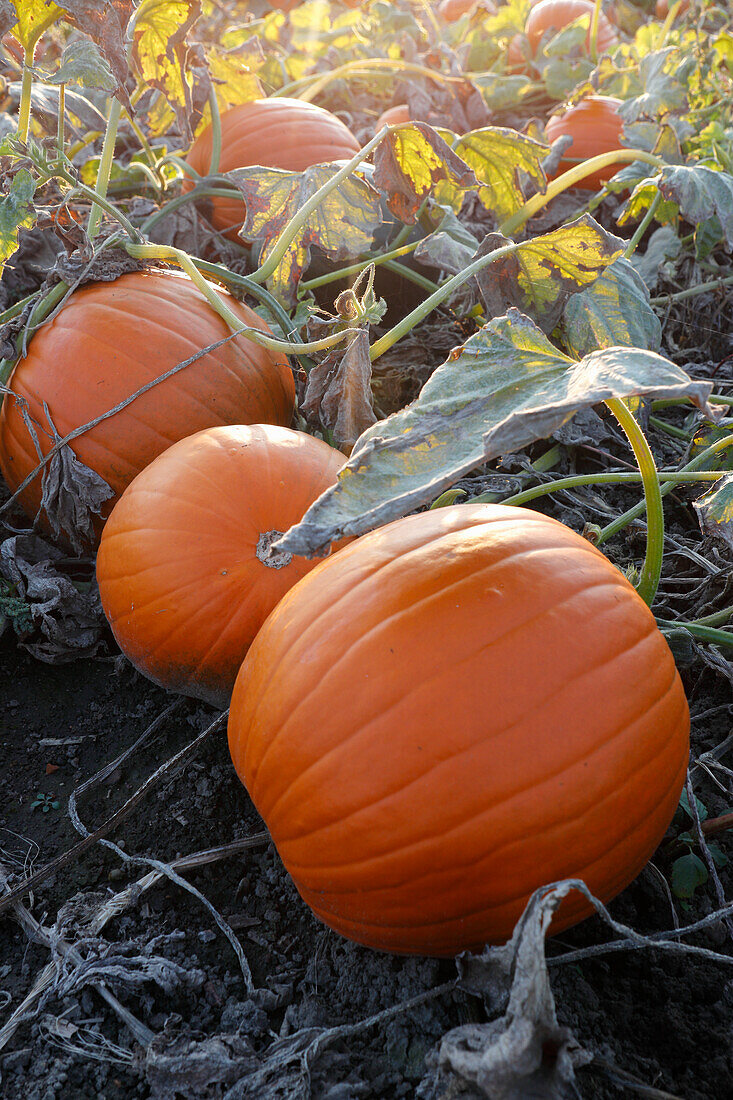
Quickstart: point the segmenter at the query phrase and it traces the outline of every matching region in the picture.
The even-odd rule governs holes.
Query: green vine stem
[[[353,275],[357,275],[372,264],[377,266],[411,253],[415,250],[419,242],[414,242],[378,255],[366,257],[359,261],[350,265],[311,279],[301,281],[299,285],[302,289],[312,290],[343,278],[348,278]]]
[[[69,290],[68,284],[62,281],[53,286],[43,298],[38,298],[30,314],[23,333],[18,336],[16,343],[16,357],[9,359],[0,360],[0,385],[5,385],[22,350],[27,333],[32,332],[44,321]],[[0,405],[4,395],[0,392]]]
[[[57,121],[57,154],[60,159],[64,156],[65,132],[65,93],[66,87],[64,83],[59,86],[59,95]]]
[[[549,183],[545,192],[536,194],[529,199],[521,209],[504,222],[499,231],[506,236],[511,236],[525,225],[528,220],[534,216],[565,190],[575,186],[586,177],[613,164],[639,161],[650,164],[659,170],[665,166],[665,161],[644,150],[624,148],[600,154],[573,167]]]
[[[521,247],[521,243],[511,243],[475,260],[462,271],[449,279],[438,289],[371,346],[370,355],[373,362],[388,350],[427,316],[451,294],[456,288],[464,283],[480,270],[504,256],[511,254]]]
[[[661,306],[672,302],[685,300],[705,293],[720,289],[727,286],[733,285],[733,275],[697,285],[693,287],[680,291],[656,297],[650,299],[651,306]]]
[[[617,534],[629,524],[642,515],[645,509],[645,502],[643,501],[628,510],[601,530],[596,541],[600,545]],[[683,466],[679,472],[686,472],[703,469],[709,460],[722,451],[733,445],[733,434],[724,437],[711,445]],[[668,483],[661,490],[661,495],[665,496],[674,489],[674,483]]]
[[[650,607],[653,602],[661,574],[664,546],[664,517],[660,484],[653,456],[646,437],[626,404],[618,398],[611,398],[605,402],[626,434],[637,461],[643,484],[647,521],[647,541],[645,559],[637,586],[638,593]]]
[[[27,143],[30,122],[32,83],[32,68],[37,38],[24,50],[24,60],[22,72],[21,92],[20,97],[17,136],[22,141]]]
[[[21,313],[27,304],[36,297],[38,292],[36,291],[19,300],[0,314],[0,325],[3,325]]]
[[[694,637],[713,645],[733,646],[733,631],[720,630],[688,621],[656,619],[659,627],[666,630],[685,629]]]
[[[190,256],[182,250],[170,246],[125,242],[125,249],[133,258],[173,262],[188,275],[233,333],[244,335],[253,342],[270,350],[287,354],[306,354],[331,348],[356,334],[356,330],[345,329],[322,339],[307,343],[296,343],[269,337],[259,330],[242,324],[240,319],[226,304],[214,288],[203,276]]]
[[[116,142],[118,126],[122,108],[122,104],[118,98],[112,97],[110,105],[107,125],[94,193],[98,198],[105,199],[109,182]],[[90,213],[87,231],[90,240],[94,240],[99,230],[103,211],[101,204],[95,200]]]
[[[213,85],[209,94],[209,104],[211,116],[212,140],[212,148],[209,169],[209,176],[215,176],[219,171],[222,143],[221,119],[218,101]]]
[[[632,236],[624,252],[624,258],[629,259],[634,253],[645,233],[648,227],[651,223],[661,202],[662,197],[661,193],[658,189],[650,206],[639,225]]]
[[[601,10],[601,0],[595,0],[594,9],[591,19],[590,30],[590,55],[593,62],[597,64],[598,56],[598,47],[597,43]]]
[[[536,485],[501,500],[502,505],[519,506],[551,493],[577,488],[589,485],[630,483],[637,484],[643,480],[640,472],[609,472],[595,474],[575,475],[557,479],[551,482]],[[686,483],[695,483],[703,481],[716,482],[723,475],[718,471],[683,472],[679,471],[658,471],[659,482]],[[495,494],[485,493],[471,499],[470,504],[482,502]]]

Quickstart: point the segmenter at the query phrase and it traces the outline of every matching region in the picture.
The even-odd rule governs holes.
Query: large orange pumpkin
[[[219,171],[224,172],[255,165],[298,171],[320,163],[352,158],[360,147],[356,138],[338,117],[316,105],[285,97],[255,100],[229,109],[221,116],[222,144]],[[216,198],[211,200],[213,226],[235,241],[244,217],[244,204],[239,199]],[[187,163],[201,175],[207,175],[210,166],[212,147],[212,129],[208,126],[195,141],[187,157]],[[190,190],[192,183],[184,181],[184,190]]]
[[[561,160],[558,175],[579,163],[597,155],[622,148],[623,120],[617,110],[623,102],[615,97],[601,96],[587,96],[575,105],[552,116],[545,127],[546,139],[551,143],[564,135],[571,135],[574,141],[567,151],[567,155]],[[623,162],[617,162],[585,177],[577,186],[588,189],[596,190],[624,166]]]
[[[585,14],[592,16],[586,40],[586,48],[590,51],[592,18],[595,6],[592,0],[540,0],[530,11],[525,26],[525,33],[529,40],[532,54],[536,53],[542,37],[548,31],[556,33]],[[601,54],[617,45],[619,40],[615,28],[601,11],[598,22],[597,49]]]
[[[488,14],[496,14],[496,7],[492,0],[442,0],[437,9],[438,15],[442,18],[444,22],[451,23],[458,21],[464,15],[471,11],[480,4],[481,8],[488,12]]]
[[[230,329],[189,278],[166,272],[127,273],[112,283],[91,284],[75,292],[58,315],[32,337],[27,355],[14,368],[0,414],[0,469],[10,489],[14,491],[39,462],[34,442],[23,418],[23,406],[34,422],[42,453],[46,455],[55,441],[43,408],[45,402],[60,437],[102,415],[144,386],[202,349],[230,336]],[[286,356],[262,349],[243,336],[234,337],[134,400],[129,406],[76,438],[71,445],[77,457],[106,481],[118,496],[139,472],[172,443],[203,428],[220,424],[266,422],[289,425],[294,408],[294,383]],[[32,519],[41,505],[42,488],[39,474],[20,495],[21,506]],[[247,325],[269,332],[265,323],[250,309],[221,291],[231,310]],[[48,531],[49,525],[43,513],[40,521]],[[106,504],[105,515],[112,509],[113,499]]]
[[[318,562],[288,555],[269,555],[270,544],[286,529],[299,521],[312,502],[335,481],[345,457],[323,442],[301,432],[270,425],[236,426],[206,429],[171,446],[138,475],[123,494],[104,527],[97,560],[97,575],[103,607],[121,649],[142,673],[168,689],[199,697],[224,709],[228,704],[235,678],[250,643],[272,609],[289,588]]]
[[[404,953],[444,955],[507,939],[532,890],[551,881],[577,875],[603,900],[611,899],[637,875],[661,840],[677,806],[688,762],[689,712],[673,657],[650,612],[626,578],[590,543],[555,520],[521,508],[469,504],[416,514],[362,537],[314,569],[286,595],[259,632],[236,679],[228,733],[232,759],[304,900],[330,927],[364,945]],[[559,910],[554,932],[589,914],[586,899],[573,893]]]

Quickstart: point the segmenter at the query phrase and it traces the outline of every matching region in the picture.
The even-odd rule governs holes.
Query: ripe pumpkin
[[[254,164],[297,172],[320,163],[352,158],[360,147],[359,142],[339,118],[326,110],[313,104],[285,97],[254,100],[234,107],[223,113],[221,118],[222,146],[219,169],[222,173]],[[211,219],[213,226],[232,240],[239,241],[238,232],[244,217],[244,203],[237,199],[215,198],[211,200],[212,210]],[[206,175],[210,166],[212,147],[212,127],[207,127],[195,141],[187,157],[187,163],[201,175]],[[193,184],[184,180],[183,191],[190,190]]]
[[[585,14],[590,14],[592,27],[592,18],[595,5],[592,0],[540,0],[530,11],[525,26],[525,33],[529,39],[532,55],[536,53],[542,37],[548,31],[556,33]],[[619,40],[615,28],[601,11],[598,22],[597,45],[599,53],[605,52],[618,44]],[[591,42],[591,30],[590,25],[586,41],[586,49],[590,52]]]
[[[689,757],[689,711],[672,655],[649,610],[627,580],[590,542],[540,512],[493,505],[465,505],[412,515],[360,538],[312,571],[285,596],[259,632],[237,677],[230,708],[229,743],[232,759],[304,900],[331,928],[363,944],[396,952],[447,955],[507,938],[533,889],[566,876],[581,876],[595,894],[609,901],[639,873],[661,839],[677,806]],[[590,913],[585,899],[574,893],[561,906],[552,931],[567,927]]]
[[[438,15],[447,23],[452,23],[457,21],[465,14],[471,11],[480,3],[481,8],[485,10],[491,15],[496,14],[497,9],[492,0],[442,0],[437,9]]]
[[[57,316],[34,335],[26,357],[18,361],[7,383],[36,423],[41,452],[46,455],[54,441],[42,407],[46,403],[60,437],[102,415],[142,387],[207,346],[231,335],[228,327],[189,278],[166,272],[128,272],[112,283],[90,284],[75,292]],[[203,428],[220,424],[256,422],[290,423],[294,406],[294,383],[286,356],[265,350],[239,335],[138,397],[131,405],[82,434],[70,444],[77,457],[106,480],[118,496],[138,473],[173,442]],[[8,393],[0,411],[0,469],[12,492],[38,464],[36,450],[18,402]],[[34,518],[41,504],[42,486],[38,475],[18,498],[28,517]],[[246,325],[268,332],[267,326],[251,309],[223,293],[229,306]],[[51,530],[47,518],[41,514],[43,528]],[[115,501],[109,500],[103,515],[107,515]]]
[[[551,117],[545,128],[547,140],[551,143],[567,133],[573,137],[573,143],[561,161],[559,175],[578,163],[602,153],[621,148],[623,133],[623,120],[617,111],[623,102],[615,97],[601,96],[587,96],[575,105]],[[577,186],[584,188],[596,190],[624,166],[623,162],[617,162],[584,178]]]
[[[289,588],[316,565],[318,561],[283,554],[268,558],[269,545],[277,535],[299,521],[312,502],[335,481],[345,456],[314,437],[273,425],[235,426],[208,428],[174,444],[142,471],[123,493],[104,527],[97,560],[97,575],[103,608],[120,648],[143,674],[168,689],[200,698],[225,709],[244,655],[266,617]]]
[[[384,111],[375,124],[374,131],[376,135],[385,125],[395,125],[408,122],[410,121],[410,112],[407,104],[398,104]]]

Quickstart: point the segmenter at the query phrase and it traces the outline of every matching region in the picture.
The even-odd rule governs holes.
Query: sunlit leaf
[[[548,146],[509,128],[495,127],[486,127],[467,134],[456,143],[455,151],[473,170],[479,183],[478,195],[482,203],[500,223],[515,213],[526,202],[522,187],[523,176],[529,179],[537,190],[545,191],[546,181],[541,165],[548,152]]]
[[[548,96],[553,100],[561,101],[569,97],[578,85],[589,77],[594,67],[592,62],[588,57],[581,56],[577,57],[552,57],[542,69],[542,76]]]
[[[34,44],[43,32],[62,14],[60,8],[54,3],[46,3],[46,0],[10,0],[10,6],[14,8],[16,20],[11,26],[12,32],[25,49]]]
[[[723,418],[715,424],[705,423],[697,429],[693,438],[688,457],[693,458],[720,440],[731,435],[733,431],[733,419]],[[733,448],[727,447],[708,458],[706,464],[706,468],[733,470]]]
[[[53,84],[63,84],[76,83],[86,87],[100,88],[109,91],[115,91],[117,81],[108,63],[94,42],[87,38],[80,38],[74,40],[66,46],[62,55],[59,68],[55,73],[47,77],[47,82]]]
[[[715,534],[723,538],[728,545],[733,548],[733,474],[727,474],[714,484],[712,488],[693,502],[700,526],[704,534]]]
[[[264,55],[258,41],[251,40],[235,51],[226,51],[214,46],[207,49],[207,58],[213,86],[221,111],[231,106],[245,103],[262,96],[263,90],[257,74],[264,62]]]
[[[671,221],[678,211],[685,220],[696,226],[716,216],[719,220],[722,236],[729,247],[733,247],[733,176],[698,164],[690,166],[678,165],[665,166],[653,184],[645,182],[638,186],[631,196],[618,220],[619,224],[641,218],[659,188],[664,200],[657,210],[656,215],[659,222]]]
[[[657,120],[667,113],[683,109],[687,106],[687,83],[689,75],[697,63],[696,58],[684,55],[673,46],[646,55],[639,60],[636,72],[640,92],[622,103],[619,113],[627,124],[642,118]]]
[[[35,191],[35,183],[30,173],[25,169],[20,169],[12,178],[8,191],[0,200],[0,263],[4,263],[7,258],[15,252],[17,247],[18,229],[22,227],[30,228],[35,223],[35,211],[33,205],[33,198]]]
[[[621,257],[612,263],[590,288],[572,296],[565,306],[563,317],[563,342],[569,353],[578,358],[596,349],[615,346],[624,346],[657,350],[661,343],[661,324],[649,303],[649,292],[643,280],[628,260]]]
[[[432,127],[425,123],[416,122],[387,134],[377,148],[374,155],[374,184],[384,193],[389,209],[405,224],[413,224],[423,199],[443,180],[449,184],[451,194],[462,196],[466,189],[477,187],[477,181],[472,170],[448,145]]]
[[[359,175],[352,175],[331,191],[312,214],[291,245],[269,284],[278,297],[287,304],[295,303],[299,279],[308,266],[312,247],[317,246],[335,260],[353,259],[370,248],[375,228],[380,224],[382,216],[379,193]],[[246,219],[241,231],[242,238],[248,242],[263,241],[261,262],[266,259],[281,231],[303,205],[338,169],[333,165],[316,165],[300,173],[257,167],[238,169],[224,174],[242,192],[246,207]]]
[[[537,326],[517,310],[510,310],[506,316],[492,320],[460,347],[433,373],[415,402],[367,430],[358,441],[336,484],[313,504],[300,523],[288,531],[279,545],[292,553],[312,555],[345,534],[361,534],[429,502],[478,465],[499,455],[520,450],[539,438],[547,438],[577,411],[614,397],[642,395],[658,398],[685,397],[704,407],[713,383],[691,380],[683,370],[654,352],[615,347],[594,352],[577,362],[557,350]]]
[[[546,332],[551,332],[559,320],[568,297],[593,284],[612,261],[622,254],[624,243],[603,228],[588,214],[550,233],[532,238],[522,243],[514,253],[503,256],[483,269],[476,277],[488,316],[501,316],[510,305],[518,307]],[[481,245],[478,255],[484,255],[508,242],[499,234],[490,234]]]
[[[160,90],[175,112],[177,119],[188,136],[199,120],[194,118],[192,128],[190,122],[193,109],[190,80],[187,75],[187,52],[186,35],[200,14],[200,0],[143,0],[136,20],[134,37],[135,53],[143,78],[147,83]]]

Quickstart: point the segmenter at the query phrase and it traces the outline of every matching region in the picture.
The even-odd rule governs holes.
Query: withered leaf
[[[410,125],[387,134],[377,147],[374,156],[374,183],[384,193],[389,210],[405,224],[413,224],[422,201],[441,180],[449,183],[452,192],[462,194],[465,190],[474,188],[479,184],[471,168],[450,147],[434,128],[423,122],[414,122]]]
[[[63,9],[65,20],[77,29],[88,35],[97,45],[106,59],[117,82],[115,94],[129,110],[132,110],[126,86],[130,75],[128,67],[125,43],[125,34],[128,22],[134,9],[134,0],[59,0],[59,7]]]
[[[337,445],[352,446],[365,429],[376,423],[371,390],[371,366],[368,327],[362,327],[350,341],[345,350],[338,347],[310,371],[301,410],[308,421],[330,430]]]
[[[706,534],[714,534],[719,536],[727,543],[729,547],[733,547],[733,475],[726,474],[693,503],[701,529]]]
[[[145,81],[161,91],[175,112],[179,127],[186,138],[190,139],[201,116],[194,117],[191,83],[186,72],[193,57],[188,48],[186,40],[189,31],[200,15],[200,0],[143,0],[135,23],[134,53]]]
[[[625,243],[602,227],[588,214],[552,232],[527,240],[513,253],[502,257],[486,267],[475,276],[488,316],[500,316],[511,306],[516,306],[533,319],[545,332],[551,332],[561,317],[564,306],[572,295],[591,286],[613,260],[621,255]],[[485,255],[508,243],[501,234],[488,234],[476,255]]]
[[[361,175],[351,175],[329,193],[314,211],[292,243],[268,284],[277,297],[290,306],[296,302],[298,283],[310,261],[312,247],[317,246],[335,260],[354,259],[370,248],[375,228],[382,222],[380,195]],[[311,196],[337,172],[338,165],[321,164],[297,173],[261,167],[242,168],[224,174],[242,193],[246,207],[246,218],[239,235],[248,242],[262,241],[261,263],[267,258],[282,230]]]

